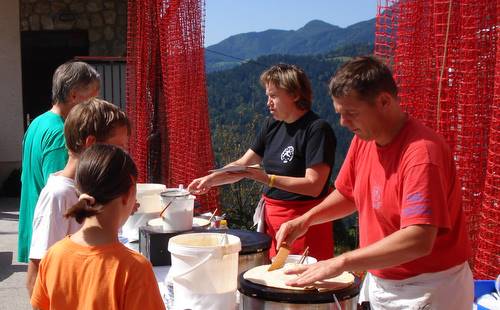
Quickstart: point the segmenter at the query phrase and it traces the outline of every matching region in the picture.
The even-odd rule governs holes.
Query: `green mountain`
[[[208,46],[206,49],[206,68],[207,72],[219,71],[234,67],[244,60],[254,59],[263,55],[279,54],[294,55],[302,55],[323,54],[343,46],[351,45],[361,43],[374,43],[375,19],[371,20],[360,22],[347,27],[343,28],[318,20],[313,20],[300,29],[287,31],[283,30],[276,30],[272,29],[261,32],[252,32],[235,35],[228,38],[215,45]]]

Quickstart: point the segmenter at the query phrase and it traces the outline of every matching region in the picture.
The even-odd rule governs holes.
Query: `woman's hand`
[[[227,184],[231,184],[239,181],[245,177],[248,173],[244,172],[216,172],[200,178],[193,180],[188,186],[188,191],[194,194],[199,195],[206,194],[212,187]]]
[[[210,181],[211,175],[207,175],[207,176],[202,177],[194,180],[189,184],[187,190],[192,193],[195,194],[199,195],[204,194],[208,192],[212,186]]]

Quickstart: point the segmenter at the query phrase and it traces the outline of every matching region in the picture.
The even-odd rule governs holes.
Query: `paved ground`
[[[25,283],[27,264],[17,262],[17,242],[19,207],[19,200],[15,198],[0,198],[0,310],[18,310],[31,309],[28,298],[27,292],[25,288]]]

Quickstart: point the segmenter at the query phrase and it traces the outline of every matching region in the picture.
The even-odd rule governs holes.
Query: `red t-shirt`
[[[397,266],[369,271],[377,277],[396,280],[408,278],[423,273],[442,271],[466,261],[470,256],[471,250],[466,228],[461,202],[460,182],[456,174],[455,164],[450,150],[443,138],[433,131],[415,120],[409,119],[402,129],[390,144],[382,147],[377,146],[375,141],[364,141],[355,136],[352,141],[347,156],[335,183],[337,190],[347,198],[354,201],[359,211],[359,221],[360,247],[366,247],[407,226],[418,224],[428,224],[438,227],[438,232],[432,252],[428,255]]]

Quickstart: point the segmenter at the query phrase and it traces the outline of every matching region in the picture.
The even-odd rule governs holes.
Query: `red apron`
[[[277,232],[282,224],[290,220],[297,218],[305,213],[321,202],[325,198],[305,201],[287,201],[271,199],[263,195],[265,202],[265,216],[266,232],[272,239],[271,247],[269,253],[270,257],[276,256],[276,241],[275,237]],[[305,235],[297,239],[292,245],[290,254],[302,254],[307,246],[309,246],[309,256],[315,257],[319,260],[325,260],[333,257],[333,226],[331,222],[311,226]]]

